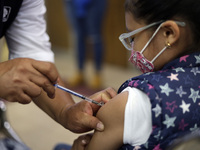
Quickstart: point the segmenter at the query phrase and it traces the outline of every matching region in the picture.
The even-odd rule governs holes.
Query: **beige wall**
[[[124,9],[124,0],[108,0],[109,4],[108,6],[107,15],[105,19],[104,34],[105,41],[106,45],[106,62],[108,62],[119,65],[123,66],[127,66],[127,58],[126,51],[121,43],[118,38],[121,33],[125,32],[125,28]]]
[[[47,12],[47,29],[50,36],[50,40],[51,40],[53,46],[55,46],[67,48],[69,45],[67,38],[68,40],[68,25],[65,19],[64,11],[62,5],[62,0],[46,0]]]
[[[122,66],[127,66],[127,59],[126,52],[120,41],[118,40],[118,36],[125,31],[124,14],[124,10],[123,5],[124,7],[124,1],[118,0],[108,0],[108,6],[106,14],[105,19],[103,30],[104,41],[105,45],[105,60],[106,62]],[[51,38],[52,45],[58,47],[68,48],[72,46],[71,40],[70,37],[71,31],[65,17],[63,8],[62,4],[62,0],[48,0],[46,1],[47,9],[47,14],[48,32]]]

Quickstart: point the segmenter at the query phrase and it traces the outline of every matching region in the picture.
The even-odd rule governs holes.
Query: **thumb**
[[[104,129],[104,124],[103,123],[99,121],[96,125],[96,128],[94,128],[98,131],[103,131]]]
[[[104,129],[104,124],[100,121],[99,120],[99,119],[94,116],[87,115],[89,116],[85,117],[86,118],[88,119],[84,122],[87,123],[84,125],[93,129],[96,129],[98,131],[103,131]]]

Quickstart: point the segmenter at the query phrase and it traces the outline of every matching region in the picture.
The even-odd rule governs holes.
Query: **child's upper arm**
[[[125,108],[128,97],[128,92],[122,92],[107,103],[98,111],[97,116],[104,124],[105,128],[103,132],[101,132],[95,131],[92,139],[90,143],[87,148],[89,150],[113,150],[111,149],[115,150],[119,148],[123,143],[123,139],[124,121],[124,116]]]

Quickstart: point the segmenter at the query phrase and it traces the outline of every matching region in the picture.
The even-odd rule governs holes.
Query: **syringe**
[[[104,104],[104,102],[100,102],[100,103],[91,99],[87,97],[85,97],[85,96],[71,90],[57,84],[53,85],[57,88],[58,88],[73,95],[78,97],[82,99],[95,104],[99,106],[103,106]]]

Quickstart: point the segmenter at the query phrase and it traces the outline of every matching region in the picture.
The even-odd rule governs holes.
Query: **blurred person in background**
[[[64,0],[64,4],[66,13],[66,15],[75,33],[76,54],[77,66],[77,71],[73,77],[68,81],[70,85],[74,87],[82,84],[85,83],[84,70],[86,58],[86,53],[88,49],[87,49],[89,45],[92,48],[94,57],[93,56],[95,71],[95,73],[92,79],[89,84],[90,88],[97,89],[101,88],[102,82],[101,73],[103,57],[103,49],[104,51],[101,29],[102,31],[103,18],[105,13],[106,7],[106,0]]]

